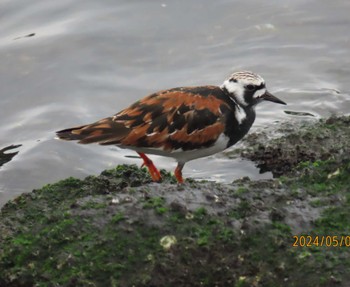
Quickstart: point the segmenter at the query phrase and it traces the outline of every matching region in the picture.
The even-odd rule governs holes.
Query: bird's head
[[[260,76],[254,73],[246,71],[240,71],[232,74],[229,78],[225,80],[221,87],[233,100],[243,107],[254,106],[260,102],[265,101],[269,101],[277,103],[286,105],[286,103],[271,94],[267,91],[264,79]]]

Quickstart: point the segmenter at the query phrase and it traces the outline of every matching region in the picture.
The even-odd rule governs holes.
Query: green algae
[[[309,271],[307,279],[311,282],[317,282],[318,286],[329,286],[333,284],[340,286],[349,281],[350,261],[350,202],[349,198],[350,176],[350,158],[335,161],[331,160],[304,163],[303,175],[297,183],[303,190],[313,197],[317,197],[318,204],[315,205],[323,207],[322,215],[314,223],[314,228],[304,235],[319,239],[313,243],[311,247],[297,247],[295,252],[298,259],[301,255],[307,251],[309,256],[303,257],[302,264],[305,271]],[[335,238],[336,239],[321,243],[321,237]],[[349,240],[346,243],[347,236]]]
[[[152,283],[156,286],[176,286],[191,282],[191,286],[224,286],[228,284],[239,286],[277,286],[281,284],[295,286],[309,281],[325,287],[348,267],[339,258],[349,257],[348,250],[322,247],[312,248],[292,247],[292,232],[290,227],[282,221],[276,220],[257,228],[236,230],[231,225],[230,218],[243,219],[249,216],[249,203],[247,199],[237,206],[233,213],[218,215],[212,214],[203,206],[191,211],[192,216],[172,209],[164,198],[158,195],[139,199],[140,210],[148,210],[159,216],[158,208],[166,208],[166,212],[162,214],[161,221],[154,224],[141,216],[130,221],[130,213],[116,212],[101,207],[112,204],[109,196],[102,202],[97,192],[95,200],[91,200],[91,177],[84,181],[70,178],[53,185],[47,185],[43,189],[35,191],[35,200],[27,195],[6,205],[1,215],[22,222],[24,217],[27,226],[17,225],[10,236],[1,236],[0,275],[2,286],[33,286],[38,283],[42,286],[92,286],[147,286]],[[317,189],[318,197],[331,193],[344,192],[349,185],[349,162],[341,166],[339,175],[328,178],[329,173],[334,170],[335,163],[304,164],[304,169],[312,168],[314,172],[307,171],[298,182],[303,189],[314,192],[315,182],[322,180],[327,181],[327,189]],[[317,220],[311,234],[349,234],[349,200],[345,200],[341,205],[324,210],[322,217]],[[161,247],[160,239],[170,233],[176,240],[176,244],[166,251]],[[108,217],[97,225],[95,217]],[[309,274],[307,279],[294,275],[304,273]],[[103,181],[106,174],[114,176],[113,171],[103,172]],[[85,197],[90,199],[79,204],[77,200]],[[248,188],[243,194],[250,194]],[[116,191],[108,190],[112,195]],[[320,269],[324,275],[319,276]],[[42,202],[33,205],[38,200]]]

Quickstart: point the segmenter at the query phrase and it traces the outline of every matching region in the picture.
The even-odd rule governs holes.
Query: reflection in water
[[[314,114],[307,112],[296,111],[284,110],[284,114],[285,113],[289,115],[298,116],[306,116],[317,117]]]
[[[0,167],[11,160],[12,160],[13,157],[18,154],[18,151],[9,153],[4,153],[7,151],[12,150],[21,146],[22,145],[10,145],[0,150]]]

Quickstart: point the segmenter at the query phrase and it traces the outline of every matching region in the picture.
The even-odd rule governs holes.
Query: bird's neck
[[[233,110],[227,118],[226,126],[225,135],[229,137],[229,141],[226,147],[229,147],[233,145],[243,138],[248,132],[253,124],[255,120],[256,115],[255,114],[255,110],[251,107],[241,108],[241,111],[237,111],[237,107]]]

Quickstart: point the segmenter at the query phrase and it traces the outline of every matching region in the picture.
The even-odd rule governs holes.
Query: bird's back
[[[179,149],[186,150],[190,150],[208,147],[214,144],[220,135],[224,132],[226,119],[232,107],[227,101],[227,97],[219,87],[215,86],[205,86],[201,87],[182,87],[161,91],[150,95],[140,100],[118,113],[112,117],[105,118],[92,124],[67,129],[57,132],[59,138],[67,140],[78,140],[81,144],[98,143],[102,145],[120,145],[124,147],[133,147],[162,149],[168,151]]]

